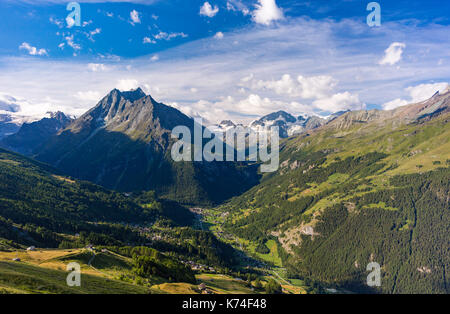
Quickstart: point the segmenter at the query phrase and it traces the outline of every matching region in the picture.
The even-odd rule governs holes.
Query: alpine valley
[[[74,119],[58,111],[41,120],[19,125],[6,115],[1,119],[0,162],[0,292],[11,293],[317,293],[450,293],[450,89],[425,101],[389,110],[342,111],[327,118],[305,115],[295,116],[283,111],[277,111],[252,122],[248,128],[255,132],[264,132],[277,125],[280,131],[280,167],[275,173],[259,173],[259,162],[172,161],[171,149],[177,139],[172,138],[171,130],[180,124],[194,130],[195,121],[175,108],[159,103],[140,89],[129,91],[113,90],[82,116]],[[66,283],[66,264],[77,261],[81,266],[83,286],[68,287]],[[367,286],[367,265],[374,262],[381,266],[381,286]],[[229,120],[209,127],[212,131],[244,128]]]

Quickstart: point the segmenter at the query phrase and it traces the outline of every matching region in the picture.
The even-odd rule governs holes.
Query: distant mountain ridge
[[[261,132],[268,132],[272,126],[277,126],[279,129],[279,135],[281,138],[285,138],[311,130],[322,126],[348,111],[344,111],[338,112],[327,118],[323,118],[315,115],[310,115],[304,114],[296,117],[284,111],[277,111],[264,116],[258,119],[253,121],[247,126],[240,124],[237,125],[233,122],[229,120],[222,121],[221,123],[212,125],[207,128],[217,132],[223,132],[231,130],[235,130],[238,132],[243,132],[243,131],[260,133]]]
[[[72,118],[67,116],[63,113],[58,111],[54,113],[50,112],[47,114],[50,116],[31,123],[24,123],[16,133],[7,136],[0,141],[0,146],[7,149],[29,156],[33,154],[35,150],[49,140],[51,136],[55,135],[59,131],[63,129],[70,124],[73,120]]]

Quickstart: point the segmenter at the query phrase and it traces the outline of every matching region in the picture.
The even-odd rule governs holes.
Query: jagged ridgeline
[[[193,204],[217,202],[243,192],[257,182],[256,167],[244,167],[240,164],[228,162],[174,162],[171,156],[171,148],[175,140],[171,138],[171,130],[177,126],[186,126],[193,132],[194,120],[174,108],[159,103],[139,89],[128,92],[121,92],[115,88],[93,108],[59,132],[44,145],[35,151],[35,159],[48,163],[74,177],[90,181],[111,189],[127,192],[154,190],[162,197]]]
[[[357,292],[410,293],[449,293],[450,241],[450,90],[441,95],[437,94],[429,100],[390,111],[359,111],[346,113],[321,128],[283,141],[278,172],[265,175],[261,183],[240,196],[221,206],[219,210],[231,212],[226,227],[228,231],[262,249],[269,239],[277,241],[279,253],[291,277],[309,278],[330,287],[335,286]],[[369,288],[366,284],[367,266],[371,261],[381,265],[381,287]]]

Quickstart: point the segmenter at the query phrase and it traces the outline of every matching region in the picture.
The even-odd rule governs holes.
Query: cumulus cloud
[[[267,89],[272,90],[276,93],[280,95],[299,96],[301,92],[299,84],[296,83],[289,74],[284,74],[280,80],[271,80],[267,81],[261,80],[255,81],[254,79],[250,86],[251,88],[258,89]],[[254,77],[251,75],[248,77],[244,77],[241,81],[245,82],[250,80]]]
[[[269,90],[275,92],[277,95],[305,99],[313,100],[312,104],[312,108],[328,112],[333,112],[350,109],[361,109],[362,104],[358,95],[347,92],[335,92],[338,82],[339,81],[328,75],[310,76],[309,77],[300,75],[295,80],[291,75],[285,74],[278,80],[256,80],[252,74],[241,79],[241,84],[252,90]],[[261,104],[262,102],[252,94],[253,102],[248,101],[248,104],[256,103]]]
[[[214,36],[214,38],[219,39],[223,39],[224,38],[224,34],[221,32],[217,32]]]
[[[394,109],[398,107],[404,106],[408,104],[408,101],[407,101],[403,99],[398,98],[383,104],[382,107],[385,110],[390,110]]]
[[[331,94],[337,85],[338,81],[331,76],[327,75],[313,76],[309,77],[305,77],[300,75],[297,79],[298,82],[301,87],[301,97],[305,99],[315,99],[322,98],[326,97]]]
[[[201,100],[188,105],[177,103],[170,104],[191,117],[201,117],[210,123],[218,122],[218,120],[229,119],[234,120],[235,122],[247,124],[257,118],[268,114],[278,110],[284,110],[293,114],[306,113],[312,114],[314,109],[310,106],[296,102],[286,102],[265,97],[252,93],[246,97],[237,99],[232,96],[220,97],[220,100],[214,101]],[[235,115],[238,111],[239,115]]]
[[[138,11],[134,10],[133,9],[130,13],[131,24],[133,25],[138,24],[142,23],[141,22],[140,15]]]
[[[390,65],[394,65],[400,61],[401,61],[402,57],[403,51],[406,47],[406,44],[398,42],[394,42],[385,50],[385,54],[384,56],[379,62],[380,65],[385,65],[389,64]]]
[[[149,59],[153,62],[158,61],[159,60],[159,56],[156,54],[154,55]]]
[[[19,47],[20,50],[25,50],[27,51],[29,55],[33,55],[34,56],[38,55],[40,56],[47,55],[47,53],[46,49],[40,48],[42,49],[39,49],[30,45],[29,43],[25,42],[23,42]]]
[[[135,89],[139,87],[139,82],[135,79],[120,79],[116,84],[116,88],[120,90],[121,91],[127,91],[133,89]]]
[[[258,0],[258,4],[256,4],[256,8],[252,14],[253,21],[260,24],[269,25],[274,21],[283,19],[284,17],[283,11],[278,7],[275,0]]]
[[[157,42],[149,37],[144,37],[143,40],[143,44],[154,44]]]
[[[413,103],[421,102],[426,100],[433,96],[436,92],[440,92],[440,93],[444,91],[448,88],[449,84],[445,82],[443,83],[425,84],[421,84],[417,86],[411,87],[406,88],[406,91],[409,92]]]
[[[219,9],[215,4],[213,8],[209,2],[206,2],[201,6],[199,14],[205,16],[210,17],[210,18],[215,16],[219,11]]]
[[[314,106],[321,110],[331,112],[335,112],[349,109],[352,110],[362,109],[366,106],[360,101],[358,94],[352,94],[349,92],[339,93],[335,94],[330,97],[317,100],[313,102]]]
[[[442,83],[426,84],[421,84],[416,86],[412,86],[405,89],[405,91],[409,94],[410,98],[408,99],[404,99],[398,98],[383,104],[382,107],[385,110],[391,110],[401,106],[414,103],[418,103],[426,100],[430,98],[437,92],[443,93],[449,86],[449,83],[443,82]]]
[[[246,5],[240,0],[230,0],[228,1],[227,2],[226,7],[228,11],[240,12],[244,15],[249,15],[250,13],[250,11]]]
[[[74,42],[74,36],[73,34],[69,36],[66,36],[65,39],[68,46],[72,47],[75,50],[81,50],[81,45],[78,44]]]
[[[338,82],[337,80],[332,77],[327,75],[313,76],[308,77],[299,75],[296,80],[288,74],[284,74],[279,80],[270,80],[266,81],[262,80],[255,80],[252,75],[241,79],[242,83],[250,82],[247,87],[255,89],[265,89],[272,90],[279,95],[287,95],[291,97],[300,97],[304,99],[317,99],[331,96]]]

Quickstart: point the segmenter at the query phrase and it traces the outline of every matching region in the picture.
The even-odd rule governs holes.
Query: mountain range
[[[3,138],[0,142],[0,147],[2,147],[29,156],[33,155],[33,152],[49,140],[52,136],[56,134],[61,130],[67,127],[73,120],[73,118],[67,116],[61,112],[56,112],[54,113],[47,113],[50,115],[38,121],[27,123],[23,123],[17,132]]]
[[[327,118],[320,117],[315,115],[310,116],[305,114],[296,117],[284,111],[277,111],[264,116],[259,119],[253,121],[247,126],[240,124],[236,125],[233,121],[225,120],[218,124],[214,124],[208,127],[213,131],[218,132],[235,131],[239,132],[240,130],[248,132],[255,132],[257,133],[269,131],[271,127],[276,126],[279,128],[279,134],[280,138],[285,138],[317,128],[326,124],[341,115],[345,113],[345,111],[335,113]]]
[[[264,260],[263,269],[284,266],[284,280],[299,280],[308,286],[327,287],[340,291],[394,293],[449,293],[450,242],[449,237],[450,205],[450,89],[422,102],[388,110],[367,110],[339,112],[327,118],[303,115],[296,117],[284,111],[275,112],[252,122],[248,127],[255,132],[265,132],[273,125],[280,126],[280,168],[274,173],[258,174],[256,162],[173,162],[170,151],[176,139],[172,138],[171,129],[181,124],[193,130],[195,121],[173,107],[159,103],[139,89],[124,92],[114,89],[81,117],[74,119],[59,112],[36,122],[23,124],[17,131],[0,140],[0,145],[17,153],[0,149],[0,249],[13,250],[28,245],[55,247],[80,247],[90,244],[108,246],[124,256],[132,256],[126,243],[136,246],[145,244],[186,262],[194,260],[225,269],[261,268],[255,260]],[[155,262],[159,274],[170,280],[167,264],[173,265],[182,281],[193,282],[192,273],[173,261],[160,256]],[[366,265],[377,262],[381,268],[382,278],[381,287],[367,287]],[[246,129],[228,120],[208,128],[213,130]],[[201,206],[189,212],[182,204]],[[142,268],[138,276],[153,277]],[[138,249],[153,256],[160,254]],[[147,259],[141,258],[136,263],[145,263]],[[4,275],[0,270],[0,282]]]

